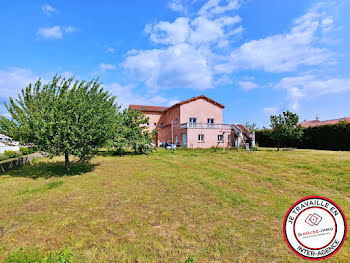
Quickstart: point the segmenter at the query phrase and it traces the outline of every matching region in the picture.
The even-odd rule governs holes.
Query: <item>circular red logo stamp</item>
[[[333,201],[324,197],[316,196],[310,196],[297,201],[288,211],[285,217],[283,227],[284,237],[291,250],[297,255],[306,259],[315,260],[325,259],[335,254],[341,247],[346,239],[347,231],[347,224],[345,216],[340,207]]]

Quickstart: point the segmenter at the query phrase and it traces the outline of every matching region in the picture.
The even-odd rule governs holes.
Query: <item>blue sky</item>
[[[235,123],[254,122],[261,127],[269,124],[269,116],[288,109],[298,113],[301,120],[315,118],[317,113],[321,120],[350,116],[350,16],[350,1],[281,0],[233,0],[103,1],[36,1],[3,1],[0,5],[0,104],[15,95],[30,82],[35,82],[39,77],[48,82],[55,73],[68,77],[74,75],[81,80],[99,77],[105,88],[111,91],[124,106],[132,104],[171,105],[178,101],[202,94],[206,95],[225,105],[224,123]],[[8,116],[4,107],[0,105],[0,113]]]

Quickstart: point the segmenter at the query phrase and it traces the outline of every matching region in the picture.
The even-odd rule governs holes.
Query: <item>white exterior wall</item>
[[[20,146],[19,145],[15,146],[10,146],[0,143],[0,153],[4,153],[4,152],[9,150],[14,151],[18,151],[20,150]]]

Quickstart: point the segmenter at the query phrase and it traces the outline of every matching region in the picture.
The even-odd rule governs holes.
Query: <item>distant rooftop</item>
[[[317,119],[316,120],[306,121],[299,123],[301,126],[305,128],[319,126],[332,124],[336,124],[340,122],[341,121],[346,121],[350,123],[350,117],[343,117],[345,118],[340,118],[336,119],[328,120],[321,121]]]

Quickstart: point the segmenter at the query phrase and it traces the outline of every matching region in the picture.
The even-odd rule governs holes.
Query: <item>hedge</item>
[[[342,124],[326,125],[319,126],[306,128],[303,129],[304,132],[302,137],[298,140],[294,140],[286,141],[281,142],[281,147],[294,147],[302,149],[308,149],[331,150],[350,150],[350,123]],[[270,139],[269,134],[272,130],[261,130],[256,132],[256,141],[260,147],[277,147],[277,142]]]

